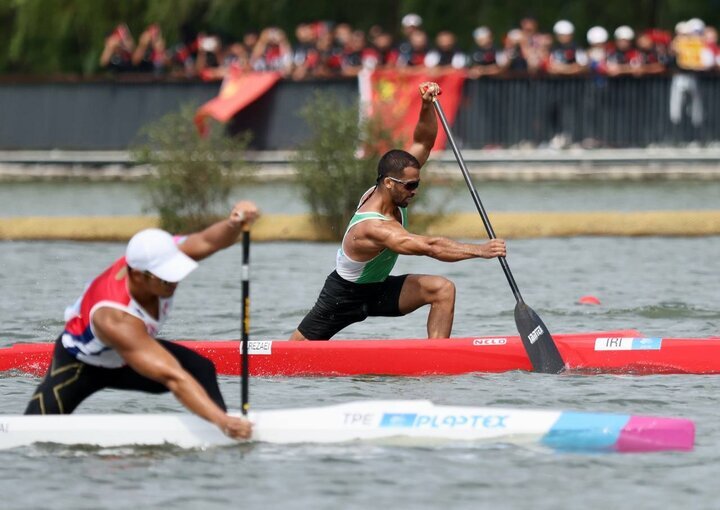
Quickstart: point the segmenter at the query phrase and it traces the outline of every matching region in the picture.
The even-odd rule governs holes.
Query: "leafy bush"
[[[233,186],[250,176],[250,166],[244,161],[243,153],[249,141],[249,135],[244,134],[239,137],[231,138],[216,126],[204,137],[200,137],[193,122],[196,106],[184,105],[179,112],[170,113],[143,128],[140,133],[140,141],[133,146],[132,153],[137,163],[149,165],[151,173],[145,183],[149,198],[149,209],[157,212],[162,228],[172,232],[190,232],[202,229],[226,214],[229,209],[228,198]]]
[[[334,95],[318,92],[300,113],[313,131],[311,139],[300,147],[293,161],[297,171],[297,182],[318,226],[329,231],[334,239],[340,240],[348,223],[355,211],[362,194],[374,184],[377,173],[377,164],[380,157],[388,148],[400,145],[376,118],[359,119],[357,102],[349,105],[342,102]]]

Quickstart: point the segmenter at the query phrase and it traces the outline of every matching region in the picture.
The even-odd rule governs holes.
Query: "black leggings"
[[[85,399],[97,391],[106,388],[132,390],[158,394],[168,392],[168,388],[161,384],[139,374],[127,366],[119,368],[105,368],[93,366],[79,361],[70,355],[63,346],[60,337],[56,342],[50,368],[28,404],[24,414],[70,414]],[[210,360],[191,350],[176,343],[158,339],[159,343],[176,358],[183,368],[191,374],[207,392],[209,396],[221,409],[227,410],[218,385],[215,367]]]

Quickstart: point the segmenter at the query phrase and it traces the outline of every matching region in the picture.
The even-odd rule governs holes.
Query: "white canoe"
[[[558,450],[584,451],[637,452],[672,450],[692,450],[694,442],[694,423],[684,419],[599,413],[433,405],[430,401],[414,400],[410,401],[361,401],[323,407],[253,411],[249,415],[254,424],[253,441],[282,444],[305,443],[340,443],[356,441],[377,441],[395,444],[436,444],[440,442],[479,441],[502,443],[539,444]],[[0,449],[19,447],[35,443],[82,444],[110,447],[129,445],[157,445],[170,444],[185,448],[199,448],[236,444],[210,423],[190,414],[75,414],[46,416],[0,415]]]

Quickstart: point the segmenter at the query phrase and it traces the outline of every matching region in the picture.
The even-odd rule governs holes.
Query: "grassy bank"
[[[507,238],[567,237],[587,235],[600,236],[691,236],[720,235],[720,210],[704,211],[666,211],[621,213],[615,212],[572,212],[492,213],[490,217],[497,236]],[[125,241],[139,230],[157,225],[157,219],[147,216],[114,216],[110,217],[34,217],[0,218],[0,240],[69,240],[92,241]],[[253,239],[257,241],[324,241],[330,239],[330,233],[319,231],[308,215],[266,215],[259,220],[253,230]],[[469,239],[486,237],[479,215],[475,213],[448,214],[434,221],[420,216],[411,231],[433,235]]]

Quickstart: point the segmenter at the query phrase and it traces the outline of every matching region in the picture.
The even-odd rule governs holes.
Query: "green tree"
[[[301,113],[313,132],[310,138],[299,150],[293,162],[297,170],[297,178],[303,197],[310,207],[316,223],[324,230],[329,231],[334,239],[341,239],[347,224],[357,208],[359,198],[374,182],[377,172],[376,168],[379,157],[385,149],[398,145],[388,130],[374,118],[358,119],[358,104],[344,105],[336,96],[318,92]]]
[[[249,140],[248,134],[234,139],[225,135],[222,129],[211,129],[206,137],[199,136],[192,120],[196,109],[195,105],[184,105],[179,112],[171,113],[143,128],[137,141],[132,148],[134,159],[140,164],[147,164],[151,169],[150,177],[145,181],[149,207],[159,215],[162,228],[174,232],[191,232],[204,228],[228,211],[228,197],[233,187],[239,182],[251,178],[250,168],[243,158],[243,152]]]

